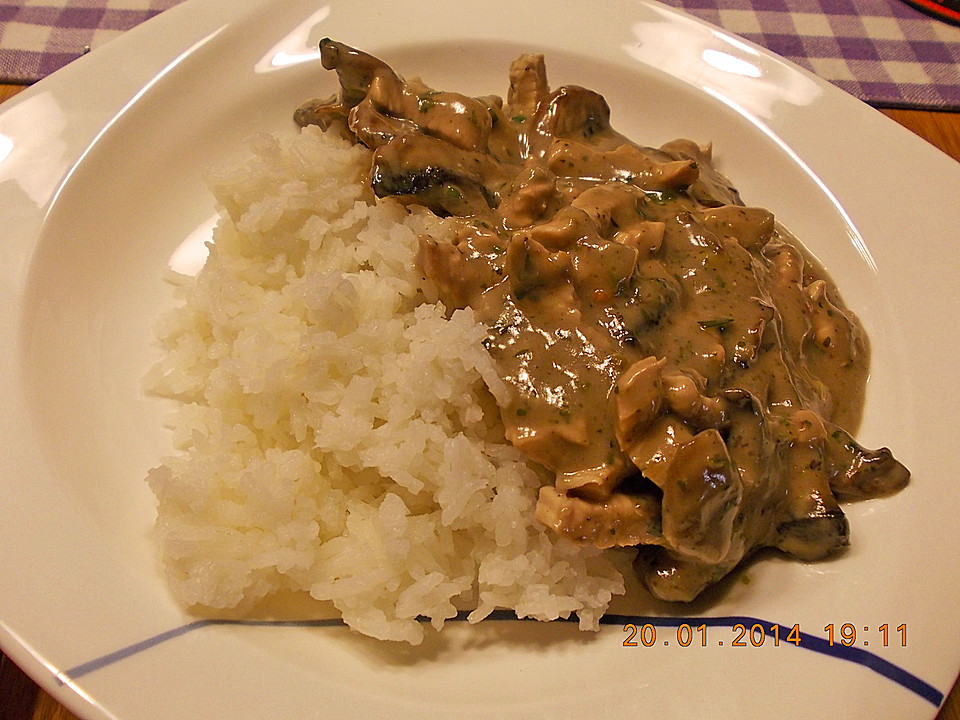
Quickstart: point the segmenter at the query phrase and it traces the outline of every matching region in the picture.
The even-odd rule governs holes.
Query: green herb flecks
[[[707,320],[702,320],[697,322],[703,329],[716,328],[722,331],[726,329],[726,327],[734,322],[734,319],[729,317],[723,317]]]

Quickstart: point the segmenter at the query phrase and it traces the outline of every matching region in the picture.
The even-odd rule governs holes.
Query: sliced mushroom
[[[825,443],[825,462],[831,488],[839,497],[847,499],[860,499],[891,494],[905,487],[909,480],[910,474],[909,470],[893,457],[889,449],[868,450],[855,441],[848,432],[828,422]]]
[[[725,444],[718,431],[711,429],[698,433],[691,441],[680,446],[669,466],[663,487],[662,518],[664,538],[671,548],[682,554],[706,563],[718,563],[728,555],[731,547],[734,522],[742,500],[742,487],[738,471],[731,460]]]
[[[663,396],[662,372],[666,360],[650,356],[631,365],[617,381],[615,400],[616,414],[616,435],[621,448],[636,462],[632,449],[637,441],[643,436],[651,423],[659,417]],[[643,464],[637,464],[642,470]]]
[[[373,82],[377,79],[386,79],[398,87],[404,82],[387,64],[375,57],[339,42],[324,38],[320,43],[321,63],[325,69],[337,71],[341,89],[341,101],[346,108],[351,108],[363,100],[367,95]]]
[[[818,280],[811,283],[804,288],[803,293],[807,301],[807,311],[811,326],[811,332],[807,340],[815,344],[820,352],[829,354],[845,365],[852,363],[860,350],[856,328],[844,312],[828,297],[826,281]]]
[[[571,138],[579,140],[586,140],[609,128],[610,110],[606,101],[599,93],[577,86],[563,86],[554,91],[539,103],[533,122],[535,132],[542,136],[552,138]]]
[[[370,149],[376,149],[401,135],[416,133],[418,129],[416,125],[408,120],[387,115],[376,109],[372,103],[364,101],[353,107],[348,115],[348,126],[360,142]]]
[[[802,560],[816,560],[824,558],[849,544],[849,524],[831,490],[824,461],[824,443],[826,432],[818,415],[808,410],[799,410],[784,419],[781,425],[786,435],[779,443],[779,454],[784,468],[786,484],[785,519],[777,529],[777,547]]]
[[[691,196],[706,206],[737,205],[742,204],[739,194],[730,181],[714,168],[711,145],[702,146],[687,139],[678,139],[661,146],[661,151],[676,159],[687,159],[696,162],[700,171],[696,181],[690,185],[689,192]]]
[[[536,509],[536,519],[564,537],[581,544],[591,544],[601,548],[634,546],[640,544],[653,544],[661,542],[659,499],[652,495],[629,495],[617,493],[605,501],[598,503],[562,494],[554,487],[546,486],[541,488]]]
[[[747,250],[760,250],[772,238],[775,228],[774,218],[773,214],[763,208],[748,207],[733,205],[726,205],[704,211],[704,223],[707,228],[720,235],[733,238]]]
[[[734,568],[739,559],[731,559],[718,564],[701,562],[663,547],[646,546],[641,547],[634,564],[638,574],[645,585],[656,598],[671,602],[689,602],[695,599],[709,586],[720,580]]]
[[[487,155],[464,151],[440,139],[418,134],[403,134],[380,147],[375,151],[371,176],[371,186],[378,197],[394,196],[424,205],[444,215],[469,214],[479,208],[488,209],[499,205],[497,178],[503,177],[499,165]]]

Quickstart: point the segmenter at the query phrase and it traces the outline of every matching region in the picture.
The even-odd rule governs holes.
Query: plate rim
[[[264,0],[245,0],[239,3],[229,3],[224,0],[189,0],[182,4],[154,18],[78,61],[23,92],[19,100],[15,98],[0,106],[0,120],[14,106],[10,104],[24,102],[42,93],[78,92],[68,86],[85,75],[97,71],[102,65],[120,59],[150,33],[155,30],[166,35],[175,35],[189,45],[203,38],[214,24],[215,10],[219,8],[233,9],[230,15],[240,16],[246,12],[257,12],[268,3]],[[35,672],[27,672],[38,679],[39,684],[79,715],[83,714],[93,717],[108,717],[99,715],[101,708],[84,700],[82,689],[69,683],[63,685],[51,684],[51,664],[30,650],[29,639],[17,637],[0,617],[0,645],[5,653],[21,667],[25,664]],[[836,96],[841,104],[862,109],[863,103],[807,73],[818,83],[826,94]],[[918,152],[935,165],[929,150],[934,150],[917,138],[913,145],[904,138],[913,135],[900,128],[904,134],[899,138],[910,152]],[[117,111],[122,112],[124,106],[120,105],[109,111],[97,107],[96,112],[108,126]],[[205,23],[187,22],[188,15],[198,8],[203,8]],[[708,25],[669,7],[669,12],[704,27]],[[780,58],[770,57],[790,68],[805,71]],[[79,151],[74,161],[81,162],[87,150],[86,146]],[[637,0],[637,3],[656,7],[657,3]],[[960,188],[960,172],[954,180]],[[142,77],[139,86],[150,80]],[[709,25],[710,32],[718,32]],[[929,148],[922,152],[917,148]]]

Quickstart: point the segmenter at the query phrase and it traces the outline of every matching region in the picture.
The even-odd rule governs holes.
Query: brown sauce
[[[460,219],[454,241],[423,237],[418,258],[425,294],[451,310],[470,305],[489,330],[486,345],[511,393],[501,410],[508,440],[556,476],[540,493],[536,517],[553,532],[601,547],[638,546],[637,572],[653,594],[667,600],[691,600],[757,548],[771,545],[806,561],[822,558],[848,544],[848,524],[837,500],[889,494],[906,484],[910,473],[885,449],[869,452],[850,437],[860,415],[868,367],[867,341],[855,316],[843,306],[830,279],[763,209],[744,206],[733,186],[712,167],[710,148],[680,139],[656,149],[635,145],[610,127],[608,105],[599,94],[573,85],[549,90],[542,56],[524,55],[511,65],[507,100],[436,91],[416,80],[407,82],[378,59],[328,39],[321,43],[322,64],[340,75],[341,92],[331,100],[309,102],[296,111],[295,121],[335,129],[372,149],[371,187],[377,193]]]

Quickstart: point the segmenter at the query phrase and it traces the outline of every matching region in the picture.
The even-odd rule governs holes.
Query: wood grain
[[[960,113],[936,112],[909,110],[885,109],[881,112],[937,147],[960,162]]]
[[[18,85],[0,84],[0,103],[12,97],[25,89],[26,86]]]
[[[946,699],[936,720],[960,720],[960,678],[959,676],[951,691]]]
[[[26,718],[33,708],[38,695],[38,687],[8,658],[0,652],[0,719],[5,720],[9,718]]]
[[[46,693],[40,690],[31,716],[24,716],[24,720],[41,720],[79,720],[79,718],[73,714]]]
[[[80,720],[72,714],[43,691],[39,689],[7,658],[0,653],[0,720]],[[960,113],[886,109],[881,112],[915,133],[960,162]],[[960,678],[957,679],[936,720],[960,720]],[[0,84],[0,102],[9,99],[22,90],[22,86]]]

